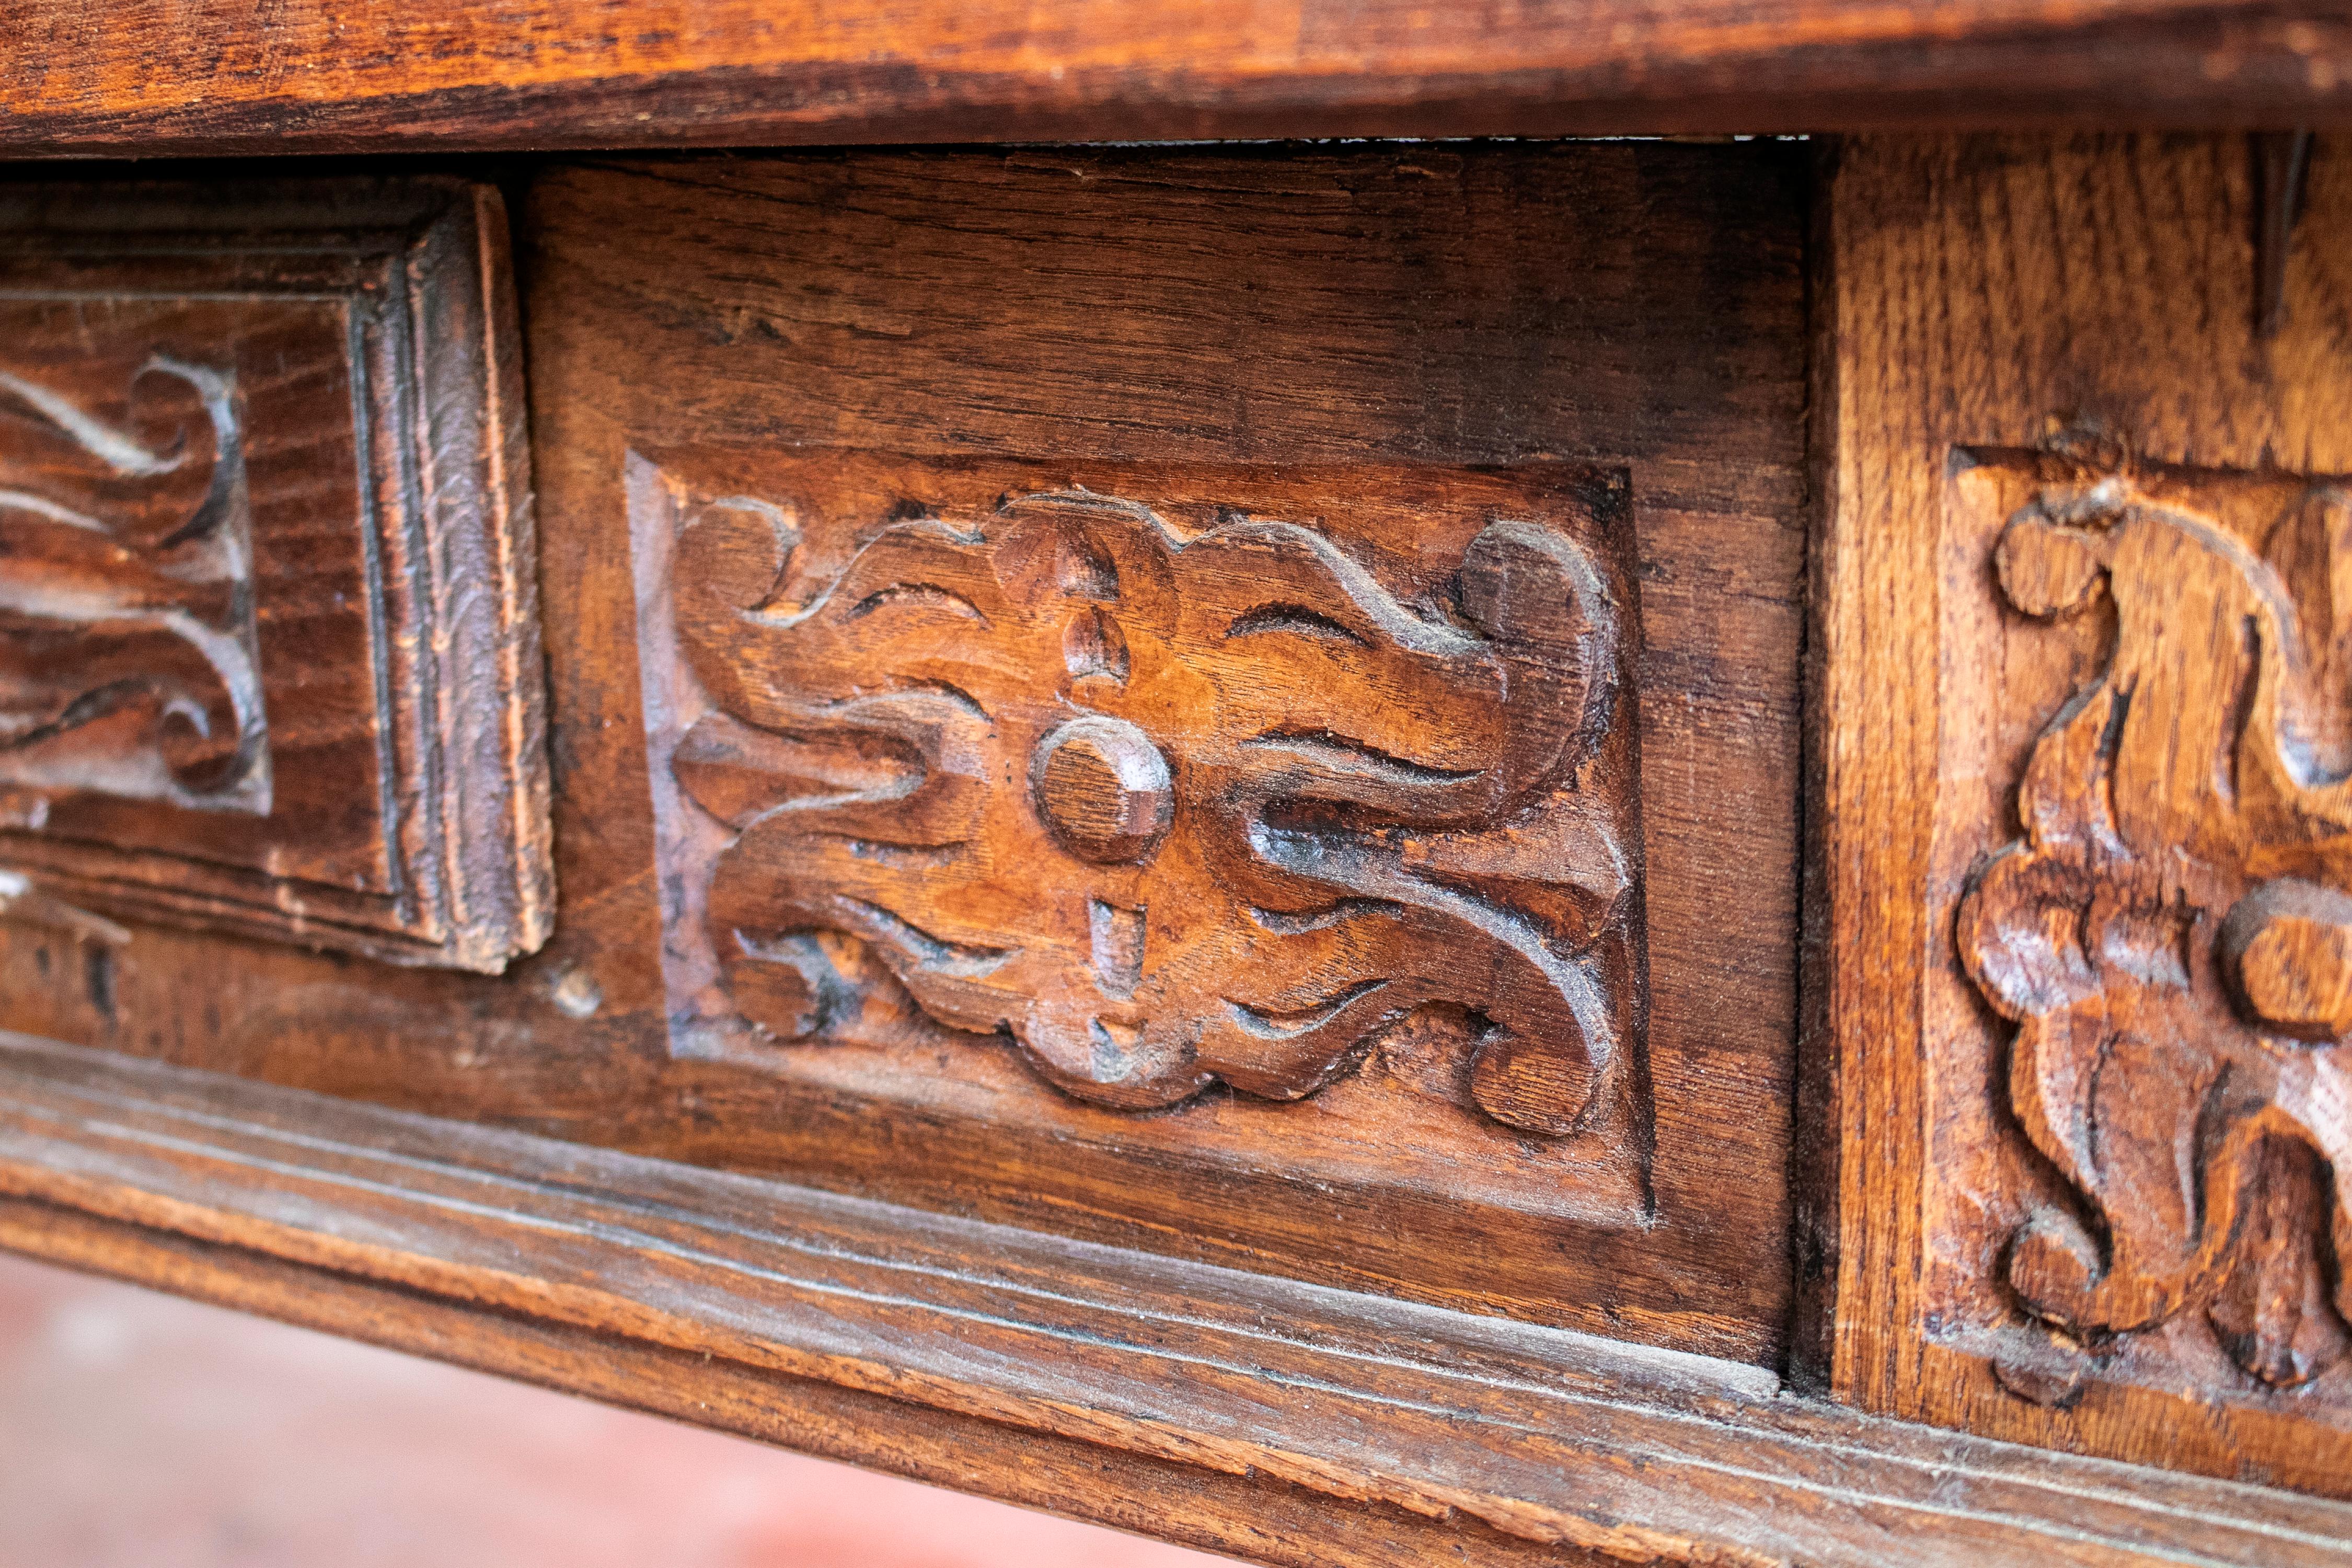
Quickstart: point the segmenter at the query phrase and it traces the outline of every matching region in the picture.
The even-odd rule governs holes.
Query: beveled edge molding
[[[1050,1237],[0,1034],[0,1245],[33,1256],[866,1465],[1275,1563],[1559,1562],[1561,1547],[1594,1560],[1726,1563],[1918,1565],[2352,1563],[2352,1505],[1920,1428],[1789,1395],[1758,1369]]]
[[[402,542],[370,614],[383,618],[377,658],[406,646],[378,692],[387,763],[403,802],[381,827],[408,881],[389,913],[340,889],[217,866],[180,852],[81,847],[17,835],[5,846],[10,864],[75,900],[131,917],[359,954],[387,963],[495,973],[546,943],[555,921],[544,661],[540,633],[536,522],[520,313],[504,198],[495,185],[441,174],[0,183],[0,257],[178,269],[191,278],[258,254],[373,264],[382,274],[336,288],[354,300],[382,289],[376,338],[351,364],[355,380],[387,384],[367,412],[393,426],[404,464],[396,475],[374,474],[362,446],[362,485],[392,485],[401,498],[383,526]],[[171,296],[166,288],[120,288],[126,299]],[[300,289],[242,285],[257,300]]]

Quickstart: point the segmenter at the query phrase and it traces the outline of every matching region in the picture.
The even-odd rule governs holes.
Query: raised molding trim
[[[0,1037],[0,1245],[549,1384],[1278,1563],[1330,1562],[1327,1538],[1350,1561],[1559,1562],[1563,1547],[1608,1561],[1883,1565],[1893,1552],[1924,1568],[2190,1562],[2291,1567],[2352,1561],[2352,1505],[1915,1427],[1788,1395],[1759,1369],[1142,1255],[750,1178],[482,1129],[12,1035]],[[1087,1453],[1138,1486],[1058,1488],[1052,1479]]]

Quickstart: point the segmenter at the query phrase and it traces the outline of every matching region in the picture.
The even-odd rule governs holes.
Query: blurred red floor
[[[10,1568],[1213,1568],[1226,1560],[824,1462],[0,1255],[0,1563]]]

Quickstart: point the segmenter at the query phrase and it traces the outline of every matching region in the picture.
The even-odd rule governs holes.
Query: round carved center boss
[[[1060,845],[1085,859],[1108,864],[1139,860],[1160,840],[1173,819],[1172,784],[1166,758],[1139,728],[1123,721],[1093,714],[1068,721],[1048,733],[1039,743],[1031,766],[1032,791],[1038,815]]]

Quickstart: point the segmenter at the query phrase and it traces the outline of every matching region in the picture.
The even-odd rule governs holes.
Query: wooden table
[[[0,1245],[719,1428],[1271,1563],[2313,1563],[2352,1554],[2352,15],[2312,5],[1545,5],[642,3],[18,5],[0,81]]]

